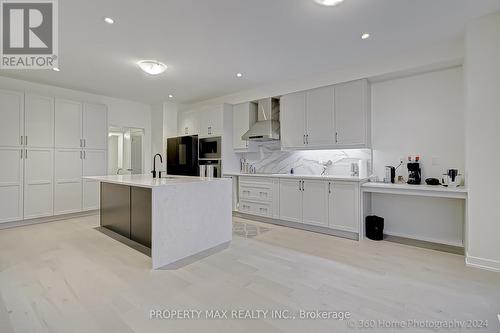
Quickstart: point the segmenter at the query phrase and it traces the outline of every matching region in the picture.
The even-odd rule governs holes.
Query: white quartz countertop
[[[124,185],[151,188],[174,185],[199,182],[211,182],[228,181],[228,179],[220,178],[214,178],[210,179],[198,177],[165,175],[160,178],[154,179],[151,174],[136,174],[134,175],[113,175],[103,176],[83,177],[86,179],[95,180],[108,183],[120,184]]]
[[[392,183],[372,182],[368,182],[361,185],[363,192],[379,193],[394,194],[401,194],[423,196],[435,197],[458,198],[466,199],[468,190],[467,188],[462,186],[458,187],[446,187],[439,185],[434,186],[425,184],[417,185]]]
[[[223,177],[224,176],[231,176],[252,177],[256,177],[279,178],[285,178],[302,179],[325,180],[348,181],[363,182],[368,180],[368,178],[364,178],[355,176],[345,176],[323,175],[310,175],[288,174],[256,174],[234,173],[224,173]]]

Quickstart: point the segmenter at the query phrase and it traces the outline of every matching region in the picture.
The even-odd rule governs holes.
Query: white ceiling
[[[463,38],[465,23],[474,18],[500,10],[500,0],[348,0],[336,7],[319,6],[311,0],[59,0],[60,72],[35,70],[27,71],[0,71],[1,75],[149,103],[168,100],[168,94],[173,94],[178,102],[189,103],[253,88],[267,83],[303,77],[384,56],[452,41]],[[142,73],[134,64],[141,59],[157,59],[169,65],[167,72],[157,77],[151,77]],[[115,25],[108,25],[102,21],[105,16],[115,18]],[[359,36],[367,30],[373,37],[364,41]],[[239,79],[234,75],[241,71],[245,76]]]

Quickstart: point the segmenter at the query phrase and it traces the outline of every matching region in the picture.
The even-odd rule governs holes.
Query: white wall
[[[401,158],[410,155],[420,155],[422,164],[422,179],[432,177],[440,179],[445,170],[451,168],[459,169],[463,174],[465,165],[464,103],[463,92],[463,75],[462,67],[456,67],[451,69],[442,70],[386,81],[372,83],[372,139],[374,172],[380,179],[384,179],[384,167],[388,165],[397,166]],[[409,176],[405,165],[398,169],[397,175]]]
[[[468,25],[466,35],[465,71],[466,121],[466,162],[468,170],[469,203],[468,210],[468,226],[467,263],[500,271],[500,211],[499,207],[500,199],[499,191],[500,187],[500,179],[496,174],[496,170],[500,164],[500,47],[499,39],[500,31],[500,13],[473,21]]]
[[[135,102],[106,96],[93,94],[85,92],[57,87],[48,85],[13,79],[0,76],[0,89],[13,90],[35,93],[56,97],[71,99],[77,101],[102,103],[108,105],[108,124],[120,127],[130,127],[143,128],[145,131],[145,147],[151,147],[151,109],[150,105]],[[145,150],[145,167],[148,171],[151,166],[151,157],[149,149]]]

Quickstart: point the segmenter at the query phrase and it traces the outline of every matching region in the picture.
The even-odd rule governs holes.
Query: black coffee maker
[[[419,160],[419,156],[418,156],[413,160],[411,156],[409,156],[408,159],[407,167],[409,175],[408,174],[408,179],[407,183],[409,184],[416,185],[420,185],[421,183],[421,170]]]

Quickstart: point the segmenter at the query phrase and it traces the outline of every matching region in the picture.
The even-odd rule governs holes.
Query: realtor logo
[[[0,0],[0,17],[3,21],[0,25],[0,37],[1,43],[0,48],[1,58],[0,67],[3,69],[49,69],[57,67],[58,39],[57,4],[57,0],[33,0],[29,1],[9,0]]]

